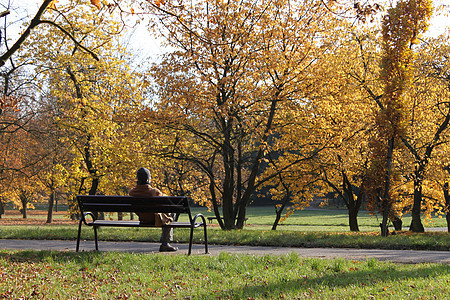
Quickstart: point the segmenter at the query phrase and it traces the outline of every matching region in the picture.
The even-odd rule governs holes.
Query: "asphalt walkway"
[[[365,260],[371,258],[384,261],[389,261],[397,263],[442,263],[450,265],[450,251],[387,250],[377,249],[324,248],[302,248],[280,247],[260,247],[225,245],[209,245],[209,255],[216,255],[222,252],[226,252],[232,254],[241,254],[264,255],[270,254],[277,255],[285,255],[291,253],[295,253],[300,257],[329,258],[340,258],[356,260]],[[31,250],[75,251],[76,241],[48,240],[18,240],[0,239],[0,249]],[[137,242],[111,242],[99,241],[99,251],[113,251],[143,253],[159,253],[159,243]],[[80,247],[80,251],[91,251],[95,249],[93,241],[82,241]],[[188,250],[188,244],[173,244],[180,249],[173,253],[167,253],[171,255],[178,254],[187,254]],[[199,245],[195,244],[192,250],[192,255],[204,255],[204,245]]]

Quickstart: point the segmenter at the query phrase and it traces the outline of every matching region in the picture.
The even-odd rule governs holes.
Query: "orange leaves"
[[[101,9],[102,5],[101,6],[100,0],[90,0],[91,4],[95,6],[99,9]]]
[[[56,4],[58,1],[59,0],[55,0],[51,1],[48,5],[48,8],[51,9],[56,9]]]
[[[0,98],[0,114],[1,114],[3,110],[9,107],[10,108],[15,108],[18,102],[17,98],[9,96],[3,96],[1,97]]]
[[[165,4],[165,0],[155,0],[154,3],[156,6],[160,7],[162,7],[160,6]]]

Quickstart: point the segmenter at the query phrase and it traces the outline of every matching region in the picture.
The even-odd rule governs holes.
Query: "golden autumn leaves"
[[[421,34],[426,31],[432,12],[430,0],[404,0],[398,2],[395,8],[390,8],[383,21],[382,29],[383,43],[383,54],[381,79],[385,84],[383,97],[381,98],[382,106],[376,117],[376,125],[377,135],[371,143],[372,147],[372,165],[367,188],[371,199],[371,205],[377,204],[385,216],[395,214],[392,210],[392,183],[397,180],[393,164],[394,148],[401,147],[401,138],[405,133],[405,111],[406,107],[405,90],[411,83],[411,78],[413,74],[412,66],[414,57],[412,46]]]
[[[102,5],[100,0],[90,0],[90,3],[98,9],[101,9]],[[52,9],[56,9],[56,3],[58,3],[58,0],[52,0],[48,6],[48,8]]]
[[[114,5],[113,4],[109,4],[107,1],[103,0],[89,0],[91,5],[95,6],[97,9],[101,9],[103,5],[110,6]],[[164,0],[154,0],[156,1],[149,0],[145,0],[148,2],[158,7],[162,7],[161,6],[166,4],[166,1]],[[56,2],[57,4],[59,0],[53,0],[48,4],[48,8],[51,9],[56,9]],[[134,14],[135,12],[134,8],[132,6],[130,9],[131,14]]]

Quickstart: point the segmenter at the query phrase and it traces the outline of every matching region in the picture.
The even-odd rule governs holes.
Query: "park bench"
[[[188,255],[191,254],[193,239],[193,233],[195,228],[204,227],[204,233],[205,253],[208,253],[207,236],[207,226],[205,218],[202,214],[198,214],[192,217],[188,198],[183,196],[136,197],[132,196],[116,196],[94,195],[77,195],[77,199],[81,215],[79,224],[76,248],[77,253],[79,250],[82,224],[93,227],[95,240],[95,248],[98,252],[98,236],[97,229],[102,226],[119,227],[156,227],[155,225],[143,223],[139,221],[129,220],[100,220],[95,217],[101,212],[130,212],[135,213],[139,212],[146,213],[175,213],[175,221],[168,225],[162,225],[174,228],[190,228],[190,234]],[[179,222],[177,221],[180,214],[187,214],[189,218],[189,222]],[[196,221],[201,218],[201,222]]]

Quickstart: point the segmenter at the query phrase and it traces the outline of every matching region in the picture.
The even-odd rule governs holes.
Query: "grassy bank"
[[[403,265],[381,262],[373,259],[362,261],[303,259],[294,254],[283,256],[263,256],[231,255],[223,253],[218,256],[175,256],[117,253],[86,253],[31,251],[18,252],[14,251],[0,251],[0,266],[1,270],[0,297],[12,299],[218,299],[294,299],[299,298],[326,299],[444,299],[449,292],[450,266],[437,264]]]

